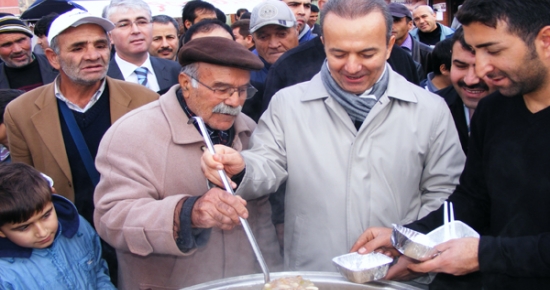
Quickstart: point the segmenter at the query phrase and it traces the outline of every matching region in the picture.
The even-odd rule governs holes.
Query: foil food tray
[[[343,255],[333,258],[333,263],[342,276],[352,282],[359,283],[364,283],[382,279],[387,273],[389,266],[393,259],[382,254],[373,252],[365,255],[363,255],[356,253],[352,253]]]
[[[422,261],[428,260],[434,257],[439,252],[434,247],[438,244],[428,236],[405,227],[398,225],[393,224],[393,230],[391,238],[392,245],[400,252],[405,255],[409,257],[417,260]]]
[[[466,224],[460,221],[453,221],[449,223],[441,226],[425,235],[415,231],[399,225],[393,225],[393,230],[391,240],[394,247],[403,254],[419,261],[425,261],[433,258],[439,253],[435,246],[452,239],[468,237],[475,237],[479,238],[479,234]]]

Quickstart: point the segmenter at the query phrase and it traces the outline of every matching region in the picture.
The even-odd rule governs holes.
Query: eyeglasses
[[[147,26],[152,23],[147,19],[143,19],[141,18],[134,21],[124,20],[120,21],[115,24],[115,28],[125,30],[131,28],[133,25],[134,24],[138,27],[142,28]]]
[[[249,84],[239,87],[221,86],[213,88],[203,83],[197,79],[191,76],[188,76],[193,80],[197,82],[205,87],[211,91],[219,98],[224,100],[231,97],[237,91],[239,98],[244,98],[249,99],[253,97],[258,91],[256,88]]]

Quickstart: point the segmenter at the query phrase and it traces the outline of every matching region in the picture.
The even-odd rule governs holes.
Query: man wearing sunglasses
[[[255,127],[255,122],[240,112],[244,102],[254,93],[250,83],[250,71],[262,69],[263,65],[259,58],[235,41],[222,37],[205,37],[190,40],[180,50],[178,59],[182,67],[178,84],[174,86],[156,102],[122,119],[106,133],[97,155],[96,164],[102,178],[95,193],[95,221],[99,234],[117,250],[120,266],[119,289],[160,288],[177,289],[212,280],[261,272],[253,252],[239,221],[239,217],[248,218],[263,255],[272,271],[283,268],[271,215],[270,205],[266,197],[245,201],[219,188],[210,188],[200,168],[200,159],[205,143],[196,125],[187,124],[191,117],[197,116],[203,118],[213,144],[223,144],[239,151],[249,148],[249,138]]]

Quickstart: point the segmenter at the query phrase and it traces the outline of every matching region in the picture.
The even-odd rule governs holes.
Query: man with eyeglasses
[[[118,79],[140,84],[156,92],[164,92],[173,85],[177,83],[177,76],[179,73],[180,67],[177,62],[150,56],[149,51],[152,41],[152,24],[151,20],[152,16],[150,8],[147,3],[141,0],[113,0],[105,10],[103,17],[108,19],[115,24],[115,28],[109,33],[110,39],[116,51],[108,71],[108,76]]]
[[[271,218],[271,210],[267,197],[245,201],[219,188],[209,186],[200,168],[200,158],[205,145],[197,125],[187,124],[191,117],[197,116],[203,118],[213,144],[224,144],[238,151],[250,148],[249,137],[257,124],[240,111],[247,97],[251,96],[250,71],[261,69],[264,65],[254,54],[232,39],[214,36],[192,39],[183,46],[178,55],[178,60],[183,67],[177,84],[155,102],[122,119],[107,132],[99,148],[96,163],[101,179],[95,194],[95,222],[99,235],[116,249],[120,264],[119,289],[138,289],[144,286],[154,289],[177,289],[212,280],[260,272],[253,251],[239,222],[239,217],[248,218],[270,271],[282,270],[282,259]]]

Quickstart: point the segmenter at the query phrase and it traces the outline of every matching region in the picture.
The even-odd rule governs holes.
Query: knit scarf
[[[372,108],[385,92],[387,88],[389,79],[389,70],[387,62],[386,64],[386,68],[379,80],[374,85],[371,90],[369,95],[374,95],[377,99],[370,98],[366,98],[366,96],[353,94],[345,91],[338,85],[331,75],[327,65],[326,59],[321,69],[321,75],[322,81],[330,96],[334,98],[346,111],[354,123],[355,121],[363,122]]]

